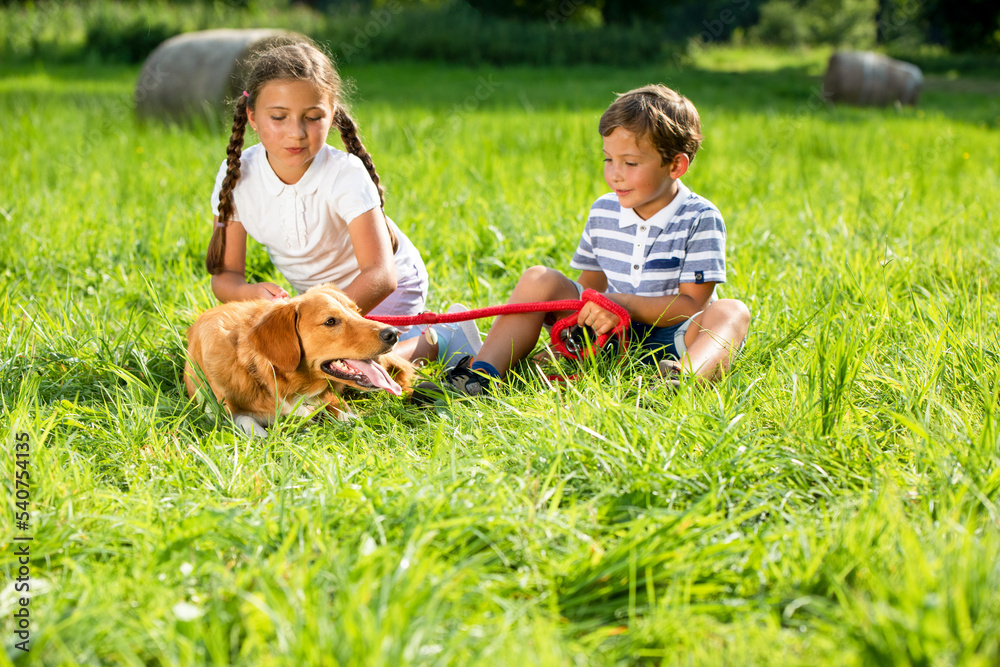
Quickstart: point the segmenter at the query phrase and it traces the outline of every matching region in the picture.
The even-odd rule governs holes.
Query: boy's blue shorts
[[[664,359],[672,359],[679,360],[685,354],[687,349],[683,339],[692,322],[690,318],[678,324],[665,327],[657,327],[634,321],[630,325],[628,333],[628,352],[642,363],[655,364]],[[604,349],[617,353],[620,340],[616,337],[611,337]]]
[[[654,364],[665,358],[674,359],[680,359],[686,351],[684,337],[693,319],[690,318],[678,324],[664,327],[657,327],[642,323],[633,321],[629,329],[629,347],[634,355],[642,362]]]
[[[639,360],[646,363],[655,364],[665,358],[680,359],[686,352],[686,346],[684,340],[685,335],[692,322],[693,318],[700,314],[700,312],[678,324],[665,327],[655,327],[651,325],[633,321],[629,328],[629,347]],[[617,349],[618,337],[614,337],[606,344],[612,349]],[[584,289],[582,285],[574,281],[578,294],[582,296]]]

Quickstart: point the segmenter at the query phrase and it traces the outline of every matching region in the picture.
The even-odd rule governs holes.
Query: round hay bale
[[[197,118],[228,116],[227,102],[240,94],[246,60],[252,53],[275,42],[304,39],[301,35],[280,30],[264,29],[218,29],[186,33],[170,38],[159,45],[146,60],[139,75],[134,93],[137,115],[142,119],[155,118],[170,122],[182,122]]]
[[[870,52],[836,52],[830,58],[823,82],[823,94],[825,99],[833,103],[843,103],[861,106],[884,106],[894,104],[916,105],[923,85],[922,71],[915,65]]]

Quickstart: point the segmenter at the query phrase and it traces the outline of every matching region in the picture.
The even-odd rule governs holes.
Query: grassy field
[[[577,383],[555,391],[527,368],[494,400],[423,411],[386,396],[364,400],[355,423],[282,423],[265,442],[249,442],[187,401],[180,381],[185,329],[213,300],[202,261],[211,227],[208,200],[228,134],[222,127],[182,130],[136,124],[130,102],[136,68],[0,68],[0,394],[6,505],[0,517],[0,614],[4,649],[0,661],[37,664],[468,665],[682,664],[687,665],[996,665],[1000,659],[1000,483],[997,314],[1000,310],[1000,81],[932,78],[918,110],[826,109],[815,96],[824,58],[811,54],[776,59],[714,51],[697,61],[647,69],[473,70],[404,65],[344,69],[355,82],[352,104],[388,190],[387,211],[422,250],[431,273],[433,310],[459,300],[473,307],[502,303],[523,268],[540,263],[566,270],[590,202],[604,192],[596,120],[615,92],[656,80],[675,87],[699,105],[707,139],[685,183],[720,206],[729,227],[729,280],[720,293],[746,301],[754,313],[752,333],[731,375],[716,387],[668,393],[641,367],[589,364]],[[30,536],[30,654],[15,648],[18,562],[16,536]],[[29,525],[16,526],[18,460],[30,471]],[[278,279],[258,247],[249,262],[258,278]],[[28,441],[28,457],[16,458],[18,438]]]

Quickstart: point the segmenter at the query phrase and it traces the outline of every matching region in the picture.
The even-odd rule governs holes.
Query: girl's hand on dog
[[[256,290],[252,298],[271,300],[277,300],[289,298],[287,291],[274,283],[264,282],[251,285]]]
[[[619,316],[591,302],[586,302],[579,312],[577,323],[581,326],[588,326],[592,328],[596,335],[600,336],[611,332],[618,324],[620,320]]]

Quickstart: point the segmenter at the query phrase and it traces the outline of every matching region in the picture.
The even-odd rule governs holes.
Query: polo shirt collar
[[[317,191],[323,170],[328,157],[328,151],[325,145],[311,162],[304,175],[294,184],[284,184],[275,173],[266,156],[266,151],[261,147],[262,158],[261,163],[261,174],[265,189],[269,196],[279,196],[287,187],[300,195],[311,195]]]
[[[618,227],[623,228],[638,225],[647,225],[652,227],[665,228],[692,192],[679,180],[677,180],[678,190],[676,195],[670,203],[647,220],[641,218],[630,208],[622,207]]]

